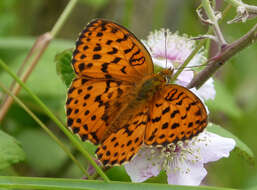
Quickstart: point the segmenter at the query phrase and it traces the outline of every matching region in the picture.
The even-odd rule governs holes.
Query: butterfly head
[[[158,73],[159,76],[165,80],[163,81],[170,81],[172,77],[174,70],[173,68],[166,68],[168,69],[164,69]]]

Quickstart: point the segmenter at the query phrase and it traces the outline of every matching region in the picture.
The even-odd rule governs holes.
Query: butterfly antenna
[[[165,54],[166,64],[165,68],[167,69],[167,30],[164,31],[165,45]]]

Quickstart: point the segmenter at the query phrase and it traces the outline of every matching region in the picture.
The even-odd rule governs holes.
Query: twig
[[[257,14],[257,6],[250,5],[246,4],[241,1],[237,0],[224,0],[226,1],[232,5],[233,6],[237,8],[240,7],[245,7],[245,8],[249,13],[253,13]]]
[[[202,84],[203,84],[228,60],[234,55],[246,47],[252,44],[257,41],[257,24],[254,25],[254,26],[249,32],[239,39],[223,48],[222,52],[219,52],[219,54],[211,58],[207,61],[207,67],[202,71],[195,76],[192,81],[188,84],[187,88],[197,87],[195,88],[200,88]]]
[[[211,6],[209,0],[202,0],[202,5],[207,15],[210,20],[210,24],[212,24],[214,31],[214,32],[216,36],[218,41],[219,41],[220,47],[224,47],[227,43],[224,38],[219,26],[218,21],[218,17],[219,16],[215,15],[214,11]]]

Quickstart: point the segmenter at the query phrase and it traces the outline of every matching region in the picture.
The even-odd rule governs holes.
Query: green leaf
[[[166,184],[146,183],[136,183],[120,182],[112,181],[108,183],[102,181],[94,180],[84,180],[53,178],[47,178],[25,177],[1,176],[0,177],[0,187],[12,188],[27,189],[40,189],[63,190],[81,190],[90,189],[113,190],[135,190],[133,189],[142,190],[182,190],[180,189],[187,190],[233,190],[230,188],[217,187],[205,186],[188,186],[170,185]]]
[[[64,51],[56,55],[55,60],[57,73],[61,78],[62,80],[65,84],[67,88],[69,87],[72,81],[72,80],[75,76],[75,74],[71,65],[72,54],[72,50],[70,49],[66,50],[64,50]]]
[[[0,170],[8,167],[11,165],[19,162],[25,160],[25,154],[17,140],[2,131],[0,131]]]
[[[254,155],[252,150],[243,142],[237,137],[230,132],[218,125],[211,123],[210,122],[207,128],[207,131],[212,132],[216,134],[220,135],[224,137],[233,138],[236,142],[236,146],[235,151],[241,156],[252,164],[254,164]]]
[[[63,150],[57,145],[55,141],[42,131],[37,129],[32,130],[31,128],[30,130],[26,130],[22,132],[21,132],[17,138],[21,143],[24,148],[25,153],[26,152],[28,164],[36,171],[40,173],[45,173],[50,171],[54,171],[60,168],[65,160],[67,159],[67,157]]]
[[[241,110],[236,103],[235,98],[226,88],[223,83],[219,82],[220,81],[215,81],[215,85],[216,93],[215,101],[209,100],[206,102],[210,110],[218,111],[222,111],[223,112],[229,116],[237,118],[241,116],[242,112]]]

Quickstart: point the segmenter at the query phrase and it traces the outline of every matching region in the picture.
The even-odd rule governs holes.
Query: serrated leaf
[[[66,50],[64,50],[64,51],[56,55],[55,59],[56,67],[57,74],[61,77],[62,80],[65,84],[67,88],[69,87],[72,81],[72,80],[75,76],[75,74],[72,68],[71,64],[72,54],[72,50],[70,49]]]
[[[252,164],[254,164],[254,155],[252,150],[243,142],[237,137],[230,132],[218,125],[211,123],[210,123],[207,128],[207,131],[212,132],[216,134],[220,135],[224,137],[233,138],[235,140],[236,144],[236,146],[235,151],[241,155],[241,156]]]
[[[0,170],[8,167],[11,165],[19,162],[25,160],[25,154],[23,150],[17,140],[9,135],[2,131],[0,131]]]

